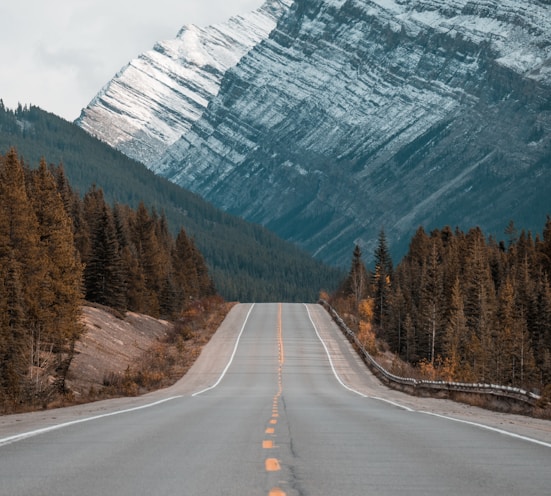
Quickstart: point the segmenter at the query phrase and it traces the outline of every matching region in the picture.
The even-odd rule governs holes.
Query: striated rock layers
[[[262,224],[328,262],[347,266],[355,243],[360,244],[369,259],[382,227],[395,254],[403,253],[416,227],[476,226],[500,235],[511,218],[518,226],[541,230],[551,205],[551,5],[547,0],[297,0],[281,15],[276,29],[225,72],[218,93],[210,98],[208,108],[161,157],[148,163],[153,170],[196,192],[223,209]]]
[[[211,99],[218,93],[221,80],[227,69],[235,65],[245,53],[267,36],[275,28],[277,19],[288,7],[292,0],[269,0],[259,9],[246,15],[233,17],[224,23],[203,28],[194,25],[184,26],[175,39],[159,42],[153,48],[128,64],[109,82],[81,113],[76,123],[91,134],[133,158],[147,165],[158,158],[161,153],[191,127],[192,123],[200,117]]]

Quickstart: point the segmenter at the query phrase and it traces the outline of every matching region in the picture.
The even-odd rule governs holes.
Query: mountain
[[[320,289],[333,290],[339,282],[342,273],[315,260],[292,244],[284,241],[262,227],[222,212],[196,195],[154,174],[144,166],[94,138],[77,126],[37,107],[19,108],[15,111],[7,110],[0,99],[0,149],[4,154],[12,145],[31,167],[36,166],[42,157],[54,164],[63,163],[66,174],[72,186],[83,194],[94,184],[103,189],[107,200],[137,207],[142,200],[147,207],[164,213],[174,234],[184,227],[188,235],[192,236],[206,261],[219,293],[230,301],[316,301]]]
[[[224,73],[218,93],[210,99],[200,118],[149,167],[177,184],[193,190],[222,209],[261,224],[327,262],[347,266],[355,242],[369,255],[374,252],[379,231],[384,228],[394,255],[404,253],[412,234],[420,224],[428,229],[448,225],[466,228],[476,225],[491,234],[501,234],[510,220],[527,229],[539,229],[551,207],[551,6],[550,0],[297,0],[279,16],[276,28]],[[154,86],[143,91],[154,93]]]
[[[81,113],[76,122],[91,134],[117,148],[130,157],[147,164],[153,161],[183,134],[188,131],[194,121],[201,117],[210,100],[218,93],[220,83],[226,71],[233,66],[253,47],[268,36],[275,27],[277,18],[288,8],[292,0],[268,0],[259,10],[240,16],[236,16],[223,23],[203,28],[194,25],[184,26],[175,39],[159,42],[153,48],[128,64],[109,82]]]

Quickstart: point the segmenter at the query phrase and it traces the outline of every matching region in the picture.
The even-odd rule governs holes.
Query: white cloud
[[[70,120],[75,119],[97,92],[113,77],[115,73],[133,58],[152,47],[156,40],[173,38],[184,24],[206,25],[224,21],[232,15],[249,11],[261,6],[264,0],[157,0],[153,1],[119,0],[36,0],[20,0],[16,2],[1,2],[0,17],[2,24],[0,31],[0,58],[4,66],[0,80],[0,97],[8,107],[13,108],[19,103],[36,105]]]

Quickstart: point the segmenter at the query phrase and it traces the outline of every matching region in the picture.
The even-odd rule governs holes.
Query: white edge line
[[[304,306],[305,306],[311,323],[319,340],[323,346],[329,361],[332,370],[335,377],[342,387],[362,397],[367,398],[368,396],[348,386],[342,381],[337,373],[335,368],[331,357],[327,347],[325,343],[321,337],[315,324],[311,316],[308,306],[305,303]]]
[[[108,413],[80,419],[59,424],[35,430],[22,433],[4,438],[0,438],[0,446],[11,444],[25,439],[66,427],[90,421],[149,408],[182,397],[182,395],[178,395],[155,402],[140,406]],[[236,352],[239,341],[254,305],[254,303],[249,310],[242,328],[240,332],[231,357],[229,362],[216,383],[210,387],[193,394],[195,396],[214,388],[220,383],[232,362]]]
[[[525,436],[513,433],[509,431],[470,421],[460,419],[440,414],[430,412],[426,411],[420,411],[417,413],[422,413],[428,415],[452,421],[469,425],[473,426],[494,432],[507,436],[529,442],[543,446],[551,449],[551,443],[546,442]]]
[[[228,363],[218,379],[213,385],[192,394],[191,396],[194,397],[213,389],[218,386],[227,372],[232,363],[238,348],[239,343],[252,310],[255,304],[253,303],[250,308],[247,314],[241,329],[238,336],[231,356]]]
[[[400,408],[409,412],[415,412],[415,410],[411,408],[401,404],[384,398],[371,396],[366,396],[369,398],[384,402],[394,406]]]
[[[387,403],[410,412],[415,412],[429,415],[452,421],[466,424],[491,431],[514,438],[540,445],[546,447],[551,448],[551,443],[549,443],[525,436],[513,433],[508,431],[482,424],[430,412],[417,410],[408,407],[387,399],[379,397],[372,397],[359,392],[349,387],[343,383],[336,372],[330,355],[327,348],[318,331],[312,319],[308,308],[305,304],[309,317],[318,337],[324,348],[328,357],[334,374],[340,384],[347,389],[363,397],[373,399]]]
[[[152,403],[132,408],[84,418],[55,425],[23,433],[0,439],[0,446],[1,446],[13,443],[38,435],[73,425],[108,417],[140,410],[152,407],[176,399],[183,397],[179,395],[171,397]]]

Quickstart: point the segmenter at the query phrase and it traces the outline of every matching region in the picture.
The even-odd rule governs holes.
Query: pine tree
[[[72,222],[65,209],[62,198],[58,191],[53,177],[43,159],[38,169],[31,174],[31,195],[35,213],[38,223],[38,230],[40,241],[39,247],[43,255],[44,271],[41,287],[45,288],[38,297],[39,300],[43,341],[51,343],[56,354],[57,368],[60,377],[59,388],[64,391],[64,380],[73,355],[74,345],[82,330],[79,320],[82,302],[82,275],[83,269],[74,245]]]
[[[484,237],[480,229],[476,228],[470,231],[467,237],[468,244],[467,257],[465,261],[464,288],[465,315],[467,319],[467,324],[471,333],[471,339],[469,353],[472,364],[473,371],[481,381],[487,380],[492,342],[491,337],[493,318],[496,306],[495,301],[495,290],[488,261]]]
[[[25,330],[24,305],[20,272],[18,265],[13,256],[0,260],[0,400],[4,399],[16,404],[21,396],[21,389],[24,383],[28,366],[25,356],[26,343]]]
[[[535,352],[537,365],[540,371],[540,382],[542,385],[551,384],[551,286],[547,277],[542,277],[539,282],[538,287],[537,319],[534,325],[532,342]]]
[[[339,291],[345,298],[351,298],[353,302],[354,311],[357,316],[361,300],[368,298],[369,294],[369,277],[362,260],[362,254],[360,246],[356,245],[354,250],[350,269],[347,277],[344,282],[343,282]]]
[[[408,305],[405,294],[402,290],[400,282],[395,279],[393,285],[393,289],[389,297],[388,304],[389,312],[388,310],[389,318],[387,324],[386,340],[389,345],[391,350],[401,355],[405,344],[404,321],[405,317],[408,312]]]
[[[379,326],[383,337],[386,337],[388,312],[388,301],[390,293],[392,274],[393,276],[393,265],[386,239],[386,235],[384,229],[379,232],[378,245],[375,252],[374,293],[374,299],[375,303],[374,312],[375,324]]]
[[[143,202],[140,202],[134,219],[134,223],[132,227],[132,235],[134,244],[138,255],[138,259],[143,272],[145,283],[145,292],[143,296],[143,300],[145,305],[144,312],[154,316],[160,316],[159,294],[165,272],[162,267],[163,261],[160,257],[160,249],[155,230],[155,222],[148,212]]]
[[[19,267],[19,279],[21,283],[21,305],[23,309],[25,335],[23,340],[25,348],[23,355],[25,356],[26,368],[30,373],[22,382],[29,382],[37,378],[33,373],[34,367],[40,369],[41,363],[40,347],[42,343],[44,308],[41,297],[46,297],[44,283],[47,265],[41,246],[38,223],[32,204],[27,193],[25,170],[13,148],[0,162],[0,206],[2,222],[2,232],[0,236],[0,259],[9,260],[11,265]]]
[[[491,377],[494,382],[501,384],[511,384],[513,375],[514,366],[515,334],[519,322],[515,314],[515,297],[513,287],[510,278],[507,278],[500,288],[498,299],[498,304],[496,324],[496,331],[493,342],[493,355],[494,369]]]
[[[132,238],[131,227],[134,223],[135,213],[130,207],[118,204],[116,204],[113,209],[113,213],[122,266],[122,272],[124,276],[124,285],[126,289],[126,304],[128,309],[135,312],[146,312],[146,307],[145,295],[146,293],[145,278],[142,267],[139,260],[137,250]]]
[[[447,321],[443,348],[445,357],[448,361],[449,371],[453,379],[459,381],[468,381],[472,379],[471,375],[465,371],[465,364],[468,363],[467,349],[468,345],[468,332],[466,319],[464,311],[463,297],[459,277],[456,277],[452,292],[449,315]]]
[[[548,277],[551,277],[551,216],[547,215],[546,221],[543,232],[543,239],[540,244],[539,249],[541,254],[542,264],[542,269],[544,273],[546,273]]]
[[[440,351],[441,344],[436,342],[443,330],[444,301],[443,296],[443,276],[439,245],[440,239],[434,236],[431,240],[430,255],[426,262],[423,277],[419,283],[421,296],[419,312],[422,320],[421,325],[425,332],[428,343],[428,348],[425,356],[433,366],[435,361],[437,351]]]
[[[104,202],[101,212],[94,225],[94,229],[91,233],[91,253],[85,270],[86,292],[86,298],[90,301],[106,305],[121,311],[126,311],[126,288],[124,278],[124,268],[120,253],[113,219],[110,208]]]

